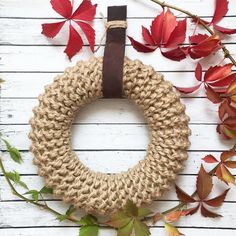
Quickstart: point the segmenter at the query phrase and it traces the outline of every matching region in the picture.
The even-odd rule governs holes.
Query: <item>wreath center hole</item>
[[[149,141],[149,134],[146,122],[140,110],[132,103],[126,99],[101,99],[87,105],[78,112],[73,125],[72,134],[72,146],[81,162],[91,170],[104,173],[119,173],[135,166],[140,160],[144,159]]]

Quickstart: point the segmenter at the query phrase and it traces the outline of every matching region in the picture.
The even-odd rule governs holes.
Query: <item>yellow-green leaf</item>
[[[138,220],[134,220],[134,226],[135,236],[148,236],[150,235],[150,231],[147,225],[144,223]]]
[[[153,213],[152,212],[150,209],[142,207],[138,208],[138,217],[142,217],[140,218],[145,217],[149,215]]]
[[[168,234],[168,236],[179,236],[184,234],[181,234],[177,228],[172,225],[168,223],[165,223],[165,228]]]
[[[10,155],[11,159],[17,163],[21,164],[20,163],[22,162],[22,158],[20,153],[19,150],[14,147],[11,146],[7,140],[3,139],[2,139],[4,142]]]
[[[127,214],[128,214],[135,217],[138,216],[138,209],[136,205],[130,200],[128,200],[124,208]]]
[[[118,229],[117,234],[117,236],[130,236],[133,230],[133,220],[129,220],[131,221],[126,225],[123,227]]]
[[[98,235],[98,231],[99,229],[98,225],[88,225],[86,226],[82,226],[79,233],[79,236],[96,236]]]
[[[132,218],[126,214],[126,213],[122,211],[119,211],[112,214],[111,219],[106,223],[109,225],[115,228],[121,228],[128,224],[131,220]]]

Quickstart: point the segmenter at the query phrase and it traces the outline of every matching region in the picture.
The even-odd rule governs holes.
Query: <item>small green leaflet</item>
[[[39,192],[42,194],[53,194],[53,189],[46,186],[44,186]]]
[[[28,186],[22,181],[21,180],[19,173],[15,171],[11,172],[7,172],[6,175],[6,176],[16,184],[17,184],[26,189],[28,189]]]
[[[2,139],[6,146],[11,158],[12,158],[13,162],[14,160],[15,162],[21,164],[19,163],[23,162],[21,155],[19,151],[19,150],[14,147],[11,146],[7,140],[3,139]]]
[[[28,194],[31,195],[32,199],[37,202],[38,202],[40,194],[42,198],[42,194],[52,194],[53,192],[53,190],[51,188],[44,186],[40,191],[36,190],[30,190],[24,194]]]
[[[97,221],[96,217],[95,217],[91,215],[87,215],[83,217],[82,217],[78,223],[81,225],[82,225],[79,234],[79,236],[98,236],[99,227]]]
[[[76,210],[72,204],[68,209],[64,215],[62,214],[57,216],[57,218],[59,221],[63,221],[70,217]]]
[[[141,220],[152,213],[149,209],[142,207],[137,207],[132,201],[128,201],[123,210],[118,211],[112,215],[110,219],[107,223],[108,225],[113,227],[117,229],[117,235],[120,236],[130,236],[134,230],[135,236],[149,236],[150,232],[148,227],[145,223],[141,222]]]

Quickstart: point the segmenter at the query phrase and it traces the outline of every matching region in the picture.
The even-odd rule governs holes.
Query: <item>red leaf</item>
[[[170,36],[165,46],[166,48],[175,47],[184,42],[186,36],[186,32],[187,20],[185,19],[183,20],[178,22],[177,25],[173,31],[170,35]]]
[[[155,18],[152,22],[152,24],[150,28],[151,28],[151,33],[154,40],[156,44],[156,45],[160,46],[162,38],[163,23],[165,12],[164,14],[164,10],[162,13]]]
[[[71,1],[69,0],[52,0],[50,1],[53,8],[56,12],[65,18],[69,18],[71,16],[72,12],[72,8]]]
[[[187,94],[195,92],[201,85],[201,83],[195,86],[186,88],[182,87],[176,87],[175,85],[175,87],[179,92]]]
[[[215,11],[213,18],[211,22],[214,24],[221,20],[227,13],[228,11],[228,1],[226,0],[216,0]]]
[[[163,23],[162,38],[162,43],[165,44],[167,43],[169,39],[171,34],[175,28],[176,26],[176,18],[172,12],[171,12],[169,8],[168,8],[165,14]]]
[[[69,38],[66,49],[64,51],[67,55],[69,58],[70,59],[78,52],[80,51],[83,45],[83,42],[80,36],[77,31],[76,31],[72,25],[70,25],[70,33]]]
[[[203,41],[207,39],[209,36],[205,34],[204,35],[202,34],[197,34],[199,35],[194,35],[189,37],[189,40],[191,44],[198,44]]]
[[[204,162],[209,163],[218,163],[218,160],[212,155],[208,155],[203,158],[202,159]]]
[[[202,67],[200,63],[198,63],[196,68],[195,71],[195,76],[198,81],[202,81]]]
[[[94,19],[96,12],[96,10],[97,4],[92,5],[91,1],[89,0],[83,0],[79,7],[76,9],[71,18],[74,20],[91,21]]]
[[[142,26],[142,35],[145,42],[150,45],[155,46],[155,43],[150,32],[146,27]]]
[[[229,86],[230,83],[236,79],[236,73],[234,73],[224,78],[220,79],[215,82],[210,82],[208,83],[212,85],[210,86],[219,87]]]
[[[196,182],[197,189],[197,193],[200,199],[202,200],[206,198],[210,193],[212,190],[213,185],[212,182],[212,176],[206,172],[202,164],[201,167],[197,177],[197,184]]]
[[[204,81],[210,82],[211,81],[216,81],[220,79],[224,78],[229,75],[231,74],[233,64],[231,63],[221,66],[218,66],[210,67],[206,72],[204,76]]]
[[[223,27],[216,25],[214,25],[214,28],[215,30],[221,32],[219,33],[227,34],[232,35],[230,34],[235,34],[236,33],[236,29],[232,29]]]
[[[205,85],[205,88],[207,97],[212,103],[216,104],[221,102],[222,100],[219,94],[213,90],[210,86]]]
[[[186,215],[191,215],[195,214],[198,210],[200,206],[200,205],[199,203],[196,207],[184,210],[185,212],[186,210],[186,214],[184,215],[188,216]]]
[[[224,126],[231,130],[236,131],[236,117],[230,117],[226,118],[223,122]]]
[[[80,21],[76,21],[76,23],[80,26],[86,37],[88,41],[92,52],[94,52],[95,38],[95,30],[88,24]]]
[[[220,207],[224,201],[227,194],[229,190],[230,189],[228,189],[224,191],[224,193],[214,198],[207,200],[206,200],[203,202],[210,206],[215,207]]]
[[[130,40],[133,47],[139,52],[143,52],[147,53],[148,52],[152,52],[156,50],[157,48],[158,47],[149,46],[141,43],[133,39],[132,37],[128,36],[128,37]]]
[[[236,157],[236,152],[234,151],[224,151],[223,153],[222,151],[220,158],[222,162],[224,162],[230,158],[234,157],[235,155]]]
[[[189,195],[176,185],[175,184],[176,192],[177,196],[180,201],[187,203],[193,203],[197,201]]]
[[[227,102],[228,104],[227,100],[225,100],[220,104],[219,108],[218,113],[220,120],[224,120],[222,119],[224,118],[227,111]]]
[[[222,217],[222,215],[220,215],[211,211],[210,211],[202,205],[201,206],[201,214],[205,217],[215,218],[218,217]]]
[[[169,59],[173,60],[174,61],[180,61],[186,58],[186,56],[185,51],[184,51],[179,47],[168,51],[163,52],[161,49],[161,51],[162,55]]]
[[[224,165],[228,167],[229,168],[234,168],[232,169],[236,168],[236,161],[227,161],[223,163],[225,164]]]
[[[48,23],[42,24],[42,34],[43,34],[49,38],[54,38],[59,32],[64,25],[66,21],[61,21],[63,22],[52,23]]]

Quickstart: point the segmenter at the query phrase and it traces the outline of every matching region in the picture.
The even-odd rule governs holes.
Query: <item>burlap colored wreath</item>
[[[53,83],[45,88],[45,93],[39,96],[39,104],[34,110],[34,116],[30,122],[32,129],[30,136],[32,143],[31,150],[34,155],[34,162],[38,167],[39,175],[45,177],[46,185],[54,189],[54,194],[61,197],[66,202],[70,202],[77,208],[82,208],[89,212],[96,212],[100,214],[110,213],[124,206],[129,198],[138,206],[145,203],[150,203],[161,196],[164,190],[169,189],[177,174],[183,167],[183,161],[187,159],[188,139],[190,132],[188,125],[189,118],[185,113],[185,107],[180,101],[179,94],[174,91],[171,83],[163,79],[163,75],[159,74],[150,66],[144,65],[139,61],[125,58],[123,83],[124,91],[124,96],[138,106],[146,119],[149,129],[150,139],[145,158],[126,172],[115,174],[110,174],[94,172],[82,164],[71,148],[71,126],[77,112],[84,106],[102,97],[102,58],[93,58],[86,62],[80,61],[73,67],[65,69],[64,74],[57,76]]]

